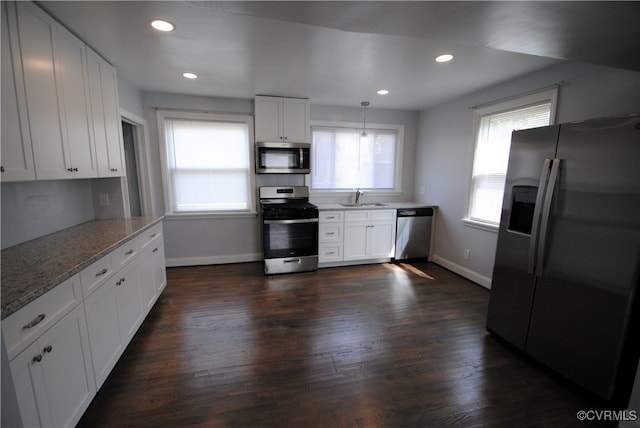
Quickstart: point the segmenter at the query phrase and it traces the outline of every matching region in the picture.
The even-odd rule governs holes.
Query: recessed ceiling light
[[[435,59],[436,62],[441,63],[445,63],[450,61],[453,59],[453,55],[451,54],[440,54],[442,55],[438,55]]]
[[[182,76],[187,79],[196,79],[198,78],[197,74],[190,72],[186,72],[182,73]]]
[[[378,95],[385,95],[389,94],[389,90],[383,89],[379,90],[377,92]]]
[[[154,19],[149,22],[149,23],[153,28],[159,31],[166,32],[170,32],[175,30],[175,25],[172,23],[166,20],[160,19]]]

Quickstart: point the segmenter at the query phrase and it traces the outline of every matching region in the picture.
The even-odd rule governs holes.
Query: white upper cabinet
[[[36,179],[87,178],[97,176],[95,151],[90,142],[88,96],[86,76],[84,44],[32,3],[17,2],[17,13],[19,45],[22,62],[28,118],[35,163]]]
[[[256,96],[254,105],[255,123],[255,140],[261,142],[310,142],[310,104],[308,99],[274,97],[270,96]]]
[[[126,175],[118,98],[116,70],[87,46],[32,2],[3,2],[2,49],[2,181],[21,181],[122,176]]]
[[[87,64],[91,105],[93,139],[96,148],[99,177],[121,176],[125,175],[123,146],[117,87],[117,76],[115,68],[91,50],[87,48]]]
[[[2,182],[35,180],[35,172],[28,124],[26,120],[26,111],[19,111],[25,107],[24,96],[24,87],[21,74],[16,74],[16,70],[22,70],[20,54],[13,55],[11,39],[17,37],[15,25],[15,19],[9,20],[7,15],[11,13],[15,14],[15,8],[8,9],[8,2],[3,2],[1,6],[2,14],[1,33],[1,74],[2,84],[1,91],[2,95],[1,100],[2,123],[1,130],[2,152],[2,161],[0,178]],[[12,25],[11,32],[9,28],[9,21]]]

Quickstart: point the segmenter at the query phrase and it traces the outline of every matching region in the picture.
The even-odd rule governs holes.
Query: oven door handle
[[[318,218],[312,218],[308,219],[302,219],[280,220],[264,220],[263,223],[266,224],[292,224],[313,223],[318,223]]]

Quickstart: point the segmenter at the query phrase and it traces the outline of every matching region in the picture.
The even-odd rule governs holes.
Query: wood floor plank
[[[329,269],[299,274],[264,277],[261,263],[173,268],[167,269],[168,286],[79,423],[79,427],[159,427],[164,426],[245,427],[389,427],[489,426],[494,427],[535,426],[584,426],[576,417],[578,410],[600,409],[603,404],[486,333],[484,325],[490,292],[434,264],[423,262],[406,265],[382,264]]]

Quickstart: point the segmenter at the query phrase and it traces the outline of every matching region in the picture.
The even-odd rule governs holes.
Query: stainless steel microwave
[[[256,173],[285,173],[306,174],[310,172],[310,143],[279,142],[256,142]]]

